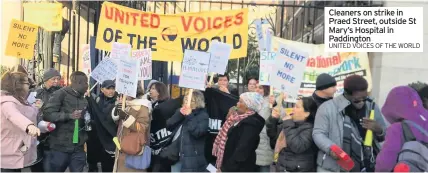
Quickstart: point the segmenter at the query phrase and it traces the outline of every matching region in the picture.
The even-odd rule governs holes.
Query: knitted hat
[[[242,94],[241,93],[240,97],[244,102],[248,108],[258,113],[259,112],[261,111],[263,102],[264,101],[262,96],[259,94],[255,92],[246,92]]]
[[[330,75],[326,73],[323,73],[319,75],[316,80],[316,90],[323,90],[337,85],[336,80]]]
[[[61,77],[61,75],[56,69],[52,68],[45,70],[43,76],[43,82],[45,82],[52,78],[57,76]]]

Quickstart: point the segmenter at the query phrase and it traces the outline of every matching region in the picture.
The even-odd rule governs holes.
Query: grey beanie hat
[[[61,76],[61,75],[56,69],[52,68],[45,70],[43,76],[43,82],[45,82],[50,79],[57,76]]]
[[[333,86],[336,86],[337,84],[336,80],[330,75],[326,73],[323,73],[319,75],[316,80],[316,90],[323,90]]]

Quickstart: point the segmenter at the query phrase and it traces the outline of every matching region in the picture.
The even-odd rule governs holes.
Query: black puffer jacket
[[[276,172],[284,172],[285,170],[288,172],[312,172],[316,171],[316,164],[315,160],[317,153],[317,148],[315,144],[312,139],[313,124],[306,122],[294,122],[292,119],[283,121],[279,128],[284,133],[286,140],[286,148],[282,149],[279,154],[278,160],[276,164]]]
[[[88,103],[84,96],[71,88],[72,87],[65,87],[54,92],[52,96],[46,104],[43,110],[43,120],[50,122],[56,123],[56,129],[50,133],[50,137],[47,139],[51,149],[63,152],[68,152],[83,151],[83,146],[87,139],[87,135],[86,131],[82,130],[84,125],[83,115],[79,122],[79,140],[78,144],[73,144],[73,135],[75,123],[75,120],[71,119],[71,115],[73,111],[78,110],[82,110],[82,113],[84,113],[87,107]]]
[[[43,85],[39,87],[36,90],[36,99],[40,99],[45,103],[47,103],[50,97],[53,93],[61,88],[62,87],[52,87],[48,89],[46,89]]]
[[[207,111],[203,108],[193,110],[191,114],[187,116],[182,115],[179,110],[169,119],[167,121],[167,128],[170,132],[177,128],[182,124],[182,129],[180,137],[181,142],[180,151],[180,161],[182,165],[181,172],[205,172],[208,164],[205,158],[204,148],[205,146],[205,141],[208,131],[209,119]]]
[[[256,164],[256,150],[259,144],[260,139],[259,135],[263,128],[265,124],[265,119],[256,113],[242,120],[237,124],[231,127],[228,132],[228,138],[226,142],[224,151],[223,160],[221,168],[221,172],[258,172]]]

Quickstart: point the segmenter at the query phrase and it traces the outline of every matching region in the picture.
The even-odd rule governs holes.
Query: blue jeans
[[[177,163],[171,166],[171,172],[181,172],[182,163],[179,161]]]
[[[86,153],[83,151],[68,153],[52,150],[50,150],[48,155],[49,155],[48,159],[49,167],[49,171],[54,172],[65,172],[68,166],[70,172],[83,172],[84,167],[86,164]]]

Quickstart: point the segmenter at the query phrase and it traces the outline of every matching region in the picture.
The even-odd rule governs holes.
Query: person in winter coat
[[[286,115],[282,118],[283,122],[278,128],[279,130],[277,133],[279,137],[280,132],[285,137],[278,140],[286,140],[284,141],[278,141],[275,150],[279,150],[278,157],[274,166],[276,172],[314,172],[316,169],[315,159],[317,154],[317,148],[312,139],[313,124],[314,122],[316,111],[316,103],[311,97],[303,97],[297,101],[293,110],[292,115]],[[278,109],[274,109],[272,113],[272,117],[280,118]]]
[[[270,170],[270,165],[272,164],[273,160],[273,148],[271,148],[270,144],[270,140],[267,134],[266,127],[266,125],[261,132],[259,136],[260,136],[260,141],[257,149],[256,150],[257,157],[256,161],[256,165],[259,166],[259,171],[262,172],[269,172]],[[263,103],[262,108],[260,112],[260,116],[261,116],[266,120],[270,117],[272,110],[269,106],[275,104],[275,100],[274,96],[269,96],[270,91],[270,87],[257,84],[256,85],[256,92],[263,96]]]
[[[101,88],[101,92],[99,96],[87,97],[88,103],[89,104],[88,109],[91,116],[91,120],[92,130],[87,133],[89,137],[87,143],[87,157],[89,169],[88,172],[98,172],[98,167],[97,165],[99,161],[101,165],[102,172],[113,172],[114,159],[116,147],[112,139],[116,136],[117,132],[117,124],[113,120],[111,116],[111,112],[115,105],[117,98],[117,93],[115,90],[115,82],[111,80],[107,80],[102,83]]]
[[[132,132],[142,133],[146,142],[150,141],[149,136],[150,123],[151,119],[149,112],[150,105],[150,101],[145,98],[143,98],[144,92],[141,86],[140,82],[138,82],[136,98],[128,97],[123,110],[122,107],[122,98],[119,98],[118,103],[112,111],[112,116],[113,120],[119,124],[117,137],[120,143],[124,137]],[[138,170],[126,167],[125,162],[126,154],[116,149],[115,156],[115,161],[114,165],[113,172],[144,172],[147,170]],[[140,127],[138,132],[137,127]]]
[[[40,135],[40,130],[36,127],[38,111],[36,107],[31,106],[26,100],[29,90],[29,83],[27,75],[25,73],[17,72],[6,72],[1,80],[1,88],[2,90],[0,94],[1,106],[0,104],[1,116],[1,172],[21,172],[20,169],[30,166],[37,160],[37,141],[36,137]]]
[[[319,75],[316,80],[316,89],[314,93],[313,92],[312,97],[318,107],[323,103],[333,98],[333,97],[337,90],[336,88],[337,84],[336,80],[330,75],[326,73],[323,73]]]
[[[217,136],[213,145],[213,149],[212,154],[217,157],[216,166],[218,171],[225,172],[257,172],[256,157],[256,150],[259,144],[260,139],[259,135],[263,128],[264,128],[265,122],[264,118],[258,115],[262,108],[263,98],[261,95],[255,92],[247,92],[240,95],[240,99],[236,107],[236,112],[228,118],[226,122],[223,124],[222,128]]]
[[[317,171],[326,172],[330,171],[335,172],[343,170],[337,163],[336,159],[338,159],[337,155],[331,150],[331,146],[335,145],[341,148],[344,152],[348,154],[355,164],[351,172],[359,172],[366,170],[367,172],[374,171],[375,159],[380,148],[380,144],[384,139],[386,126],[382,115],[377,105],[374,106],[374,121],[368,118],[372,109],[373,102],[368,98],[368,83],[362,76],[356,75],[350,75],[344,81],[344,93],[330,100],[323,103],[318,109],[315,118],[313,133],[313,139],[319,150],[317,158]],[[368,129],[373,131],[373,148],[363,148],[363,141]]]
[[[180,157],[177,163],[171,166],[171,172],[205,172],[208,164],[205,158],[205,138],[208,132],[209,117],[205,109],[205,101],[203,93],[194,89],[191,100],[188,100],[188,96],[185,96],[183,100],[183,107],[177,111],[171,118],[167,120],[167,129],[171,131],[175,130],[181,136],[176,140],[180,140],[179,149]],[[190,101],[190,107],[187,106]]]
[[[428,131],[428,110],[424,109],[422,101],[417,92],[413,89],[409,87],[405,86],[400,86],[394,88],[390,91],[382,108],[382,112],[388,122],[389,121],[391,123],[386,132],[385,142],[384,143],[381,150],[376,159],[376,172],[392,172],[397,163],[399,153],[401,149],[403,142],[403,133],[401,121],[404,120],[408,120],[416,123],[424,129]],[[419,130],[412,126],[410,126],[411,131],[418,141],[422,141],[428,143],[428,136],[423,135]]]
[[[88,88],[88,79],[85,73],[78,71],[71,73],[70,78],[71,84],[54,92],[44,107],[43,112],[43,120],[50,122],[55,123],[56,127],[54,131],[50,132],[48,143],[50,148],[48,156],[49,164],[49,171],[56,172],[64,172],[68,167],[71,172],[82,172],[86,163],[86,154],[84,150],[84,145],[88,137],[86,131],[84,130],[84,122],[83,115],[86,111],[88,103],[84,96],[84,95]],[[75,128],[75,123],[77,119],[79,123],[78,139],[77,143],[73,143],[73,139]]]
[[[56,69],[52,68],[51,69],[45,70],[43,74],[43,84],[36,89],[36,105],[40,108],[42,107],[44,103],[47,103],[49,99],[53,94],[56,91],[60,89],[59,83],[61,79],[61,75],[60,74]],[[49,171],[49,163],[48,159],[49,151],[49,144],[47,143],[47,139],[49,135],[48,131],[47,133],[44,133],[40,135],[38,139],[40,143],[38,146],[38,160],[42,160],[40,162],[33,166],[32,167],[32,172],[42,172]],[[38,118],[38,122],[41,121],[42,117],[40,115]]]
[[[158,156],[160,149],[166,145],[167,140],[170,136],[171,132],[167,130],[167,121],[175,112],[181,105],[173,101],[168,103],[170,97],[167,86],[164,83],[153,80],[149,82],[149,88],[146,98],[151,101],[151,106],[150,110],[152,117],[150,132],[151,137],[151,141],[150,146],[153,150],[152,155],[151,165],[149,171],[154,172],[170,172],[171,165],[165,164]],[[164,105],[165,102],[170,105]]]

